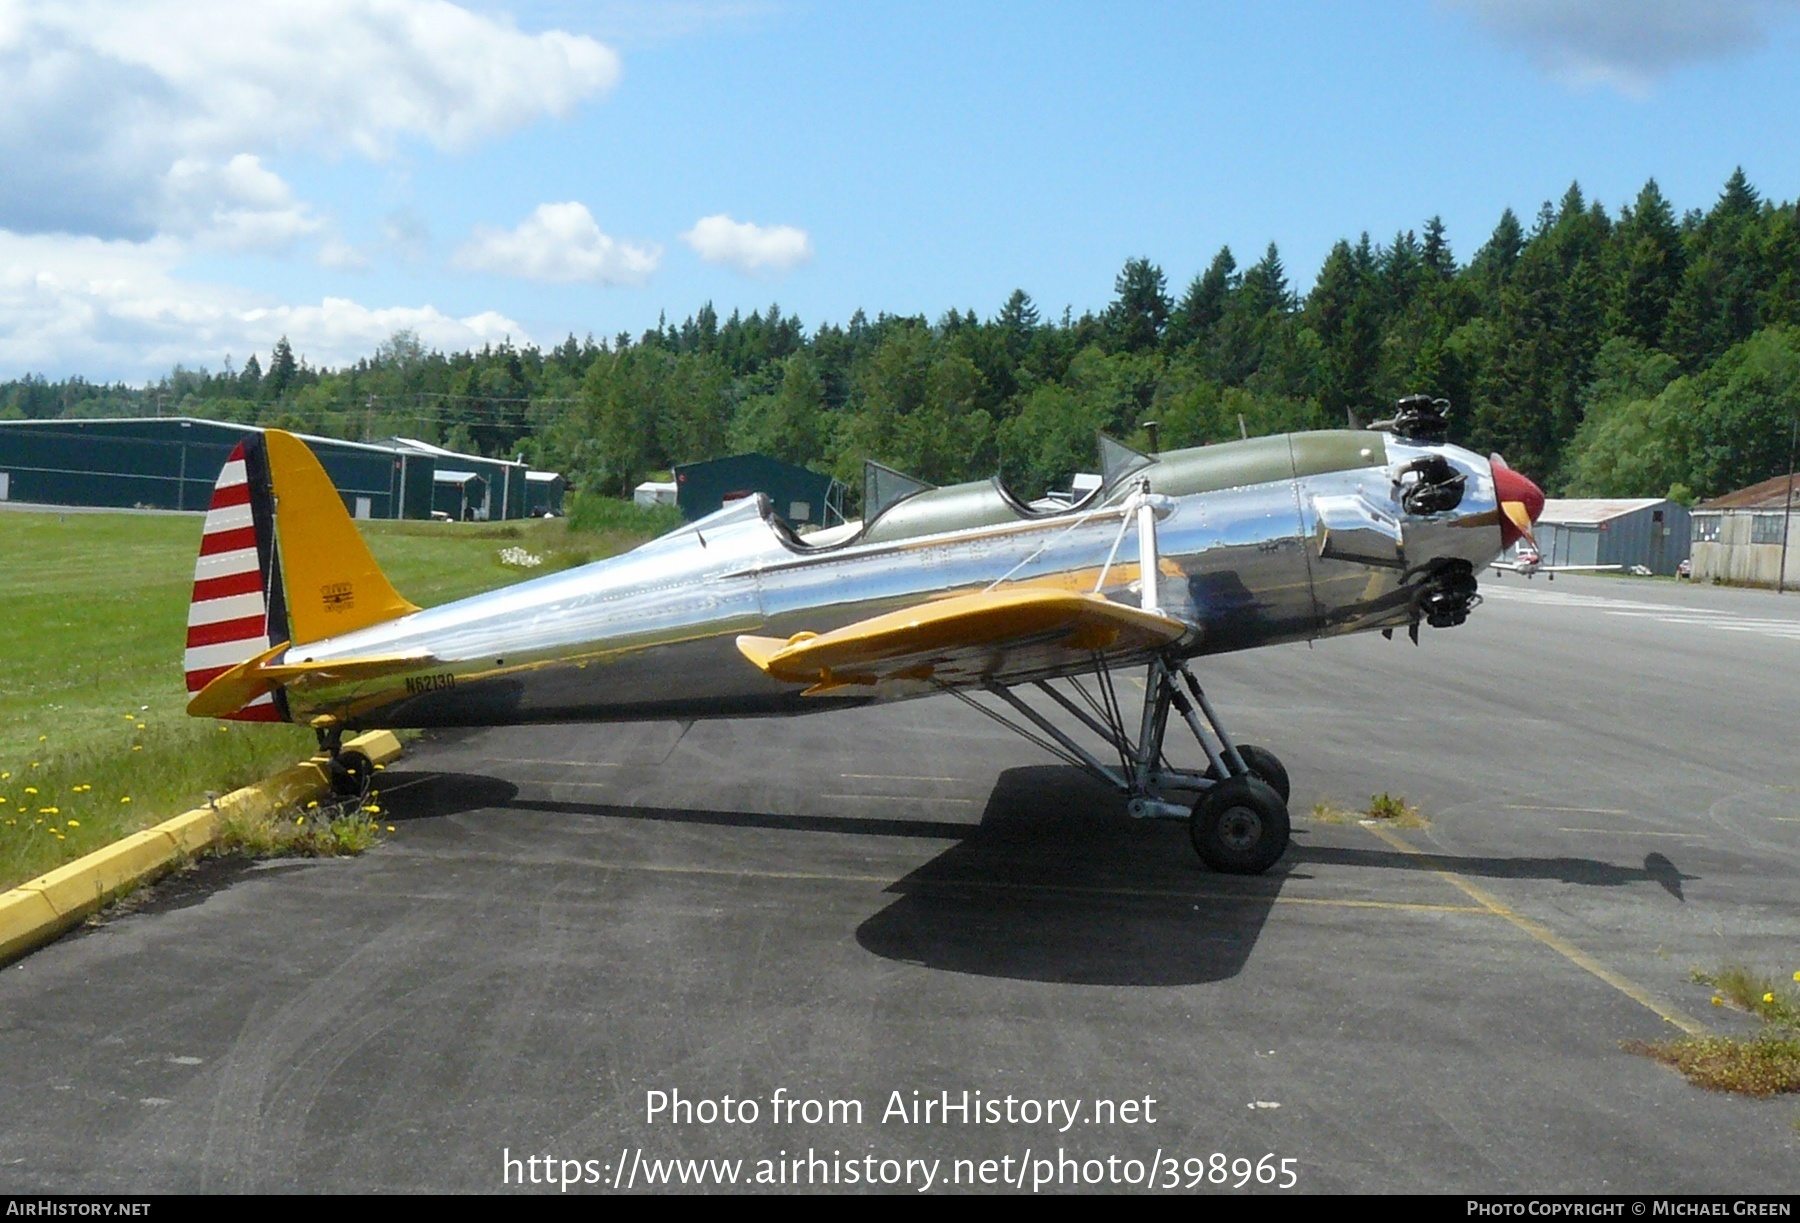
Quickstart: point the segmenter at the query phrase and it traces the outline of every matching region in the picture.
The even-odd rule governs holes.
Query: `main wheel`
[[[1208,788],[1196,803],[1190,819],[1190,836],[1196,852],[1209,867],[1222,873],[1252,875],[1264,872],[1282,856],[1289,843],[1290,829],[1287,807],[1273,788],[1255,776],[1237,776]]]
[[[1237,749],[1250,774],[1262,780],[1279,795],[1284,805],[1292,797],[1288,773],[1280,759],[1270,750],[1256,745],[1242,744]],[[1209,766],[1206,776],[1215,780],[1219,780],[1216,770]]]

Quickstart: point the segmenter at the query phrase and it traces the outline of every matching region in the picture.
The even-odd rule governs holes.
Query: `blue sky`
[[[450,5],[439,0],[139,0],[0,3],[0,73],[20,86],[0,99],[0,338],[0,378],[30,372],[135,381],[268,348],[284,332],[315,364],[351,360],[403,325],[439,347],[634,332],[712,301],[722,313],[777,302],[812,326],[865,310],[937,315],[952,305],[990,316],[1015,286],[1028,290],[1047,314],[1102,308],[1125,258],[1150,256],[1178,290],[1226,243],[1248,264],[1273,240],[1303,291],[1334,240],[1367,230],[1380,242],[1439,213],[1459,257],[1471,255],[1508,205],[1526,218],[1574,181],[1614,209],[1654,175],[1678,209],[1709,207],[1734,165],[1775,200],[1800,198],[1795,134],[1800,5],[1793,0],[1426,0],[1393,3],[900,5],[734,2]]]

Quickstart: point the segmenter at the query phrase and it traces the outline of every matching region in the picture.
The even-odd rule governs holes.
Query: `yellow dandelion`
[[[120,800],[121,804],[127,804],[132,801],[130,796],[122,796]]]
[[[41,735],[37,738],[39,742],[43,742],[47,741],[47,735]]]
[[[1793,975],[1793,980],[1800,983],[1800,971],[1796,971]]]
[[[1773,992],[1766,992],[1763,996],[1762,1001],[1766,1004],[1773,1003],[1775,999]]]
[[[224,733],[228,732],[229,728],[225,725],[221,725],[217,728],[220,733]]]
[[[0,780],[10,779],[11,775],[10,770],[5,772],[0,772]]]
[[[122,715],[125,720],[135,720],[137,715],[129,713]]]
[[[308,803],[306,809],[309,810],[316,809],[319,805],[317,800],[313,800]]]
[[[4,796],[0,796],[0,805],[4,804],[8,801]]]
[[[303,825],[305,816],[298,816],[295,821],[296,825]]]
[[[385,769],[385,765],[380,763],[375,763],[373,766],[374,769],[378,771]]]
[[[60,813],[58,808],[54,806],[39,808],[40,813],[54,815]]]
[[[133,745],[131,750],[135,752],[143,750],[142,745]]]
[[[1715,994],[1711,999],[1711,1004],[1715,1006],[1723,1006],[1723,998]]]
[[[386,831],[390,833],[395,832],[395,827],[391,825],[386,825]]]
[[[26,786],[24,792],[27,794],[35,795],[39,792],[36,787]]]
[[[379,814],[381,810],[379,806],[373,805],[367,805],[360,809],[364,812],[374,814]]]
[[[66,822],[66,826],[70,828],[75,828],[81,826],[78,820],[72,819]]]
[[[146,725],[140,722],[136,724],[136,729],[141,730],[146,729]]]

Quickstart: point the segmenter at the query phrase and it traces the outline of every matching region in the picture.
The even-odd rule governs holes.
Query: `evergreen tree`
[[[1171,309],[1164,272],[1147,259],[1128,259],[1115,281],[1115,298],[1106,312],[1104,324],[1110,346],[1117,351],[1143,352],[1156,347],[1168,322]]]
[[[237,380],[240,393],[251,399],[261,398],[263,388],[263,375],[258,357],[253,352],[246,360]]]
[[[283,335],[274,347],[268,372],[264,379],[264,385],[268,399],[279,399],[294,383],[299,369],[287,337]]]
[[[1214,332],[1224,315],[1227,302],[1238,283],[1235,260],[1228,246],[1223,246],[1215,256],[1205,271],[1194,279],[1172,314],[1168,335],[1171,347],[1178,350],[1197,345],[1210,347],[1214,339]]]
[[[1682,280],[1685,262],[1681,236],[1671,208],[1653,178],[1647,181],[1633,205],[1624,209],[1614,235],[1619,258],[1607,321],[1612,331],[1648,348],[1660,345],[1670,306]]]
[[[1422,259],[1426,267],[1441,280],[1449,280],[1456,272],[1455,260],[1448,243],[1444,224],[1439,216],[1434,215],[1426,223],[1422,251]]]

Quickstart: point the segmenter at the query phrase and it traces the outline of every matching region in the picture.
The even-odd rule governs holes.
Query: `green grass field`
[[[0,512],[0,888],[9,887],[109,842],[295,762],[313,751],[313,735],[300,727],[215,722],[187,717],[182,665],[186,617],[201,529],[201,516],[10,511]],[[633,513],[628,506],[607,514],[596,530],[571,530],[566,520],[489,524],[374,522],[360,524],[374,554],[400,593],[425,607],[620,552],[674,525],[667,513]],[[500,553],[518,547],[544,563],[527,568],[505,564]]]

